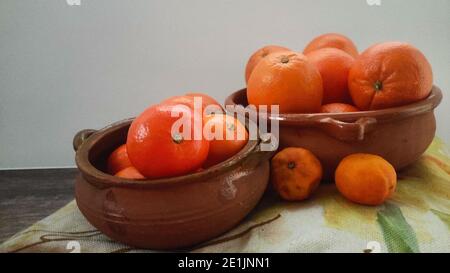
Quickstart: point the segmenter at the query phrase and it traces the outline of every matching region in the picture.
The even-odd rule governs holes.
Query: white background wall
[[[178,0],[151,1],[137,0],[81,0],[81,6],[68,6],[65,0],[0,0],[0,168],[58,167],[75,165],[71,143],[73,135],[81,128],[100,128],[112,122],[136,115],[147,106],[169,96],[193,90],[209,93],[222,102],[229,93],[244,86],[244,69],[248,56],[259,47],[266,44],[280,44],[300,51],[313,36],[328,32],[340,32],[350,36],[361,50],[376,42],[395,40],[410,42],[423,51],[433,66],[435,82],[445,93],[444,101],[437,110],[438,135],[450,144],[450,126],[449,122],[450,90],[450,0],[381,0],[381,6],[368,6],[366,0],[316,1],[272,1],[250,0],[244,1]]]

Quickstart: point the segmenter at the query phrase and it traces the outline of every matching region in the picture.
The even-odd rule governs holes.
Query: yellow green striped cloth
[[[283,202],[269,189],[255,210],[237,227],[220,237],[200,245],[184,250],[195,252],[371,252],[450,252],[450,153],[448,147],[440,140],[436,138],[422,157],[415,163],[398,173],[399,179],[396,192],[390,200],[381,206],[374,207],[362,206],[349,202],[340,195],[333,184],[323,184],[309,200],[302,202]],[[151,250],[140,250],[112,241],[96,230],[86,221],[77,208],[76,203],[73,201],[60,210],[12,237],[0,246],[0,252],[151,252]]]

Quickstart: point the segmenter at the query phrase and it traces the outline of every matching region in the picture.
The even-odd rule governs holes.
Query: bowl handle
[[[275,137],[271,134],[267,133],[265,135],[260,137],[261,140],[255,148],[250,154],[243,164],[244,168],[254,168],[260,164],[262,162],[269,159],[274,155],[277,150],[278,146],[278,139],[274,138]],[[262,149],[262,144],[267,144],[265,147],[266,149]],[[270,145],[272,149],[267,149],[268,145],[269,147]],[[275,142],[277,143],[270,143],[271,140]]]
[[[321,128],[323,130],[328,134],[334,137],[339,140],[344,141],[360,141],[364,140],[366,134],[374,130],[377,121],[375,118],[369,117],[364,117],[360,118],[354,122],[347,122],[341,121],[328,117],[320,120]]]
[[[77,151],[83,142],[87,139],[94,133],[98,130],[90,129],[84,129],[75,134],[75,135],[73,139],[73,147],[74,151]]]

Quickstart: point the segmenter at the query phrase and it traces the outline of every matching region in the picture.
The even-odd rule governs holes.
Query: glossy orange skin
[[[280,109],[280,113],[310,113],[319,112],[322,102],[323,92],[322,79],[318,70],[303,54],[290,51],[283,51],[285,52],[272,53],[262,60],[259,63],[254,69],[247,86],[247,97],[249,104],[260,105],[279,105]]]
[[[244,125],[237,119],[231,116],[224,114],[217,114],[215,115],[210,115],[205,118],[204,131],[211,139],[218,128],[222,128],[222,140],[216,139],[212,139],[210,143],[208,156],[203,166],[206,168],[217,164],[224,161],[239,152],[248,142],[248,133]],[[239,140],[238,132],[243,132],[243,138]],[[227,133],[233,138],[231,139],[226,139]]]
[[[194,120],[192,109],[183,105],[172,105],[162,104],[149,107],[133,121],[128,131],[127,144],[127,149],[129,157],[132,163],[138,171],[148,178],[156,178],[177,176],[186,174],[196,170],[201,167],[208,154],[209,142],[203,138],[200,140],[194,140]],[[172,110],[181,116],[191,115],[191,140],[183,139],[177,143],[176,138],[173,137],[171,131],[173,125],[180,117],[171,117]]]
[[[317,157],[309,151],[305,149],[296,147],[290,147],[284,149],[276,154],[271,161],[271,180],[275,189],[283,199],[291,201],[297,201],[307,199],[317,188],[322,178],[323,172],[321,164]]]
[[[107,163],[107,169],[108,173],[113,175],[121,170],[126,168],[132,166],[132,164],[128,156],[128,155],[125,143],[117,148],[112,152],[108,158]]]
[[[215,100],[215,99],[208,95],[203,93],[193,92],[189,92],[185,94],[185,96],[192,97],[201,97],[202,99],[203,108],[209,105],[215,105],[221,108],[222,110],[222,107],[219,102]]]
[[[433,75],[431,66],[424,55],[417,49],[410,44],[398,42],[388,42],[374,45],[365,50],[355,62],[349,73],[348,84],[351,96],[355,105],[362,110],[372,110],[381,109],[409,104],[425,98],[430,94],[433,82]]]
[[[343,103],[329,103],[331,104],[326,104],[321,106],[321,108],[320,112],[323,113],[336,113],[353,112],[357,112],[360,110],[359,109],[352,105]]]
[[[207,106],[211,105],[216,106],[213,111],[223,112],[223,108],[222,107],[219,103],[209,96],[204,94],[198,93],[188,93],[188,94],[181,96],[176,96],[170,97],[167,99],[161,102],[161,104],[174,104],[172,105],[180,104],[185,105],[189,107],[194,110],[194,98],[197,97],[201,97],[202,99],[201,111],[203,115],[207,114],[204,112]]]
[[[361,204],[368,205],[379,205],[392,195],[395,190],[397,182],[397,176],[394,167],[380,156],[369,154],[363,154],[353,154],[346,157],[340,162],[335,172],[335,181],[337,188],[342,195],[351,201]]]
[[[288,48],[276,45],[269,45],[261,48],[252,54],[247,63],[245,71],[245,79],[247,84],[249,82],[248,81],[253,70],[258,63],[267,56],[272,53],[283,51],[291,51]]]
[[[145,179],[145,178],[135,167],[131,166],[126,168],[125,168],[115,174],[115,176],[128,179],[134,179],[138,180],[139,179]]]
[[[309,61],[314,64],[319,71],[323,81],[323,99],[322,103],[325,104],[338,102],[347,103],[352,101],[348,90],[348,75],[354,61],[354,58],[344,51],[334,48],[323,48],[311,52],[306,55]]]
[[[358,51],[355,45],[352,40],[345,36],[341,34],[335,33],[328,33],[319,36],[313,39],[305,48],[303,52],[305,55],[315,50],[323,48],[336,48],[342,50],[350,55],[355,58],[358,56]]]

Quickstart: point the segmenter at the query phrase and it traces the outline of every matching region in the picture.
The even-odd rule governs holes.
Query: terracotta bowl
[[[441,90],[434,86],[430,95],[424,100],[404,106],[374,111],[364,111],[352,113],[339,113],[331,114],[325,113],[303,114],[280,114],[278,118],[279,122],[279,148],[290,147],[303,147],[313,152],[322,162],[324,169],[324,179],[332,180],[335,169],[342,158],[352,153],[370,153],[380,155],[390,162],[397,170],[409,165],[420,157],[432,141],[435,134],[436,124],[433,109],[438,106],[442,98]],[[248,105],[245,88],[230,95],[225,101],[225,105]],[[269,115],[269,121],[275,118]]]
[[[154,180],[128,180],[109,175],[105,171],[107,157],[114,149],[125,142],[128,129],[132,119],[128,119],[111,125],[98,131],[92,130],[83,130],[76,135],[73,142],[76,153],[76,163],[80,172],[76,180],[75,191],[77,205],[88,221],[95,227],[111,238],[129,245],[141,248],[162,249],[172,249],[185,247],[200,243],[224,233],[240,222],[255,206],[260,199],[267,185],[269,177],[269,159],[272,153],[260,151],[258,141],[250,140],[240,152],[228,160],[201,172],[177,177]]]

